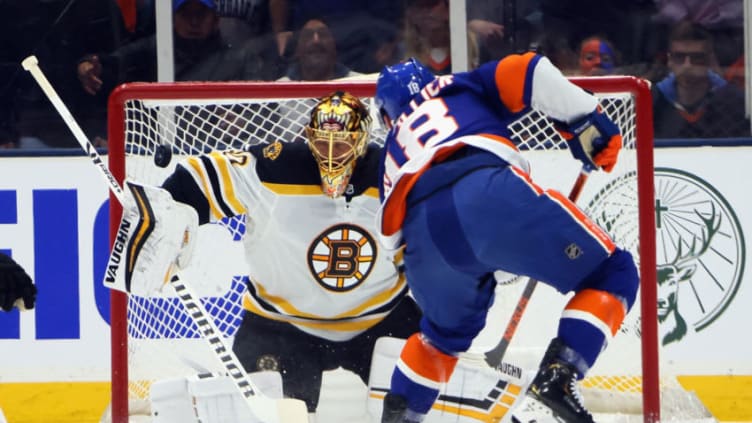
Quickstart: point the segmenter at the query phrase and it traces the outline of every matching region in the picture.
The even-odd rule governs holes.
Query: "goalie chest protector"
[[[242,302],[246,310],[267,318],[289,322],[305,332],[335,341],[348,340],[381,321],[407,292],[407,286],[399,270],[399,254],[395,251],[387,251],[378,244],[375,216],[380,204],[378,193],[378,167],[381,151],[377,145],[370,145],[365,156],[359,159],[344,196],[333,199],[323,194],[317,164],[305,143],[273,144],[250,147],[246,152],[233,151],[189,158],[181,165],[191,176],[205,198],[195,199],[197,204],[209,202],[210,220],[236,214],[245,214],[246,226],[243,240],[250,278],[249,289]]]

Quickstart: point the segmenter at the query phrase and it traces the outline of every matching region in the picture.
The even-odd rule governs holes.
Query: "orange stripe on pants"
[[[625,317],[626,313],[626,308],[622,302],[615,296],[605,291],[593,289],[585,289],[575,295],[564,308],[567,310],[576,310],[585,312],[594,316],[603,322],[610,328],[612,336],[615,336]]]
[[[401,353],[400,359],[416,373],[425,378],[438,382],[446,382],[452,374],[458,358],[444,353],[439,350],[423,339],[422,334],[413,334],[407,341]]]

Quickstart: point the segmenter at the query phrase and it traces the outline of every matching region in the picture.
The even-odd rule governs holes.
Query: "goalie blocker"
[[[192,240],[198,228],[198,215],[192,207],[175,201],[169,192],[161,188],[127,182],[122,217],[106,270],[104,283],[108,288],[144,296],[152,295],[160,290],[174,271],[184,268],[189,262],[193,246]]]

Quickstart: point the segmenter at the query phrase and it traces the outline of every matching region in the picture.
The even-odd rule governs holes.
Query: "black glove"
[[[23,303],[24,309],[32,309],[34,306],[37,290],[30,277],[21,266],[16,263],[12,258],[0,253],[0,308],[5,311],[11,311],[17,300],[23,299]]]

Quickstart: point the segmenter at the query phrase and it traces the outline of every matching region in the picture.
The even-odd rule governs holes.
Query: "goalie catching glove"
[[[15,305],[20,310],[30,309],[34,308],[37,290],[30,277],[23,268],[10,257],[0,253],[0,308],[5,311],[11,311]]]
[[[105,275],[104,285],[109,288],[144,296],[152,295],[159,291],[171,276],[174,266],[178,269],[184,268],[189,262],[193,246],[192,239],[195,235],[198,227],[198,214],[192,207],[174,200],[169,192],[161,188],[128,182],[123,207],[123,214],[109,260]]]
[[[619,151],[622,144],[622,139],[618,126],[604,114],[598,111],[594,111],[583,118],[569,124],[555,122],[556,129],[568,143],[570,150],[575,158],[583,162],[586,170],[591,171],[598,169],[602,169],[607,172],[611,172],[616,164]]]

